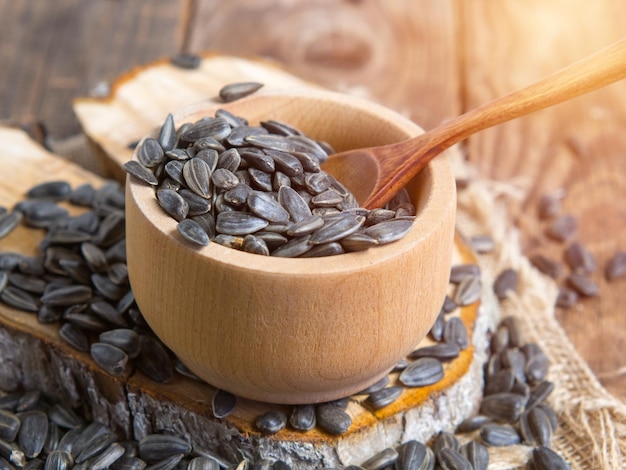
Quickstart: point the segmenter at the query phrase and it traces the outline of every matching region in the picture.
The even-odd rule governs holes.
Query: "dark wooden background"
[[[118,75],[134,67],[182,51],[211,51],[274,60],[296,75],[329,87],[372,97],[405,114],[427,129],[449,117],[527,84],[622,37],[626,28],[626,3],[622,0],[313,0],[276,1],[214,0],[0,0],[0,122],[43,125],[51,142],[61,141],[82,131],[72,109],[72,98],[102,94]],[[526,191],[524,199],[510,201],[511,218],[521,229],[523,246],[528,254],[539,252],[561,259],[563,246],[547,240],[535,212],[540,195],[563,187],[567,191],[562,212],[579,216],[580,224],[576,238],[592,250],[600,267],[592,278],[600,284],[601,296],[581,301],[575,308],[555,314],[602,383],[616,395],[626,400],[626,278],[607,284],[600,270],[616,249],[626,251],[626,83],[620,83],[560,106],[484,132],[468,140],[465,151],[481,175],[521,186]]]

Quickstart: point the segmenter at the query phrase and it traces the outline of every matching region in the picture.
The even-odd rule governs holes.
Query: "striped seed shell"
[[[136,357],[140,351],[140,341],[139,334],[134,330],[127,328],[120,328],[118,329],[110,330],[100,333],[99,338],[100,342],[115,346],[126,352],[129,357],[132,358]]]
[[[143,470],[147,467],[147,463],[143,460],[137,457],[128,457],[124,455],[110,466],[111,470]]]
[[[167,213],[177,221],[181,221],[187,217],[189,210],[189,205],[185,199],[176,191],[169,189],[161,189],[156,192],[158,203],[165,211]]]
[[[280,223],[284,223],[288,222],[290,216],[286,209],[283,208],[278,201],[268,194],[256,191],[254,191],[247,197],[247,204],[253,214],[270,222]]]
[[[150,434],[138,441],[138,454],[141,459],[149,463],[155,463],[175,455],[181,455],[185,456],[190,454],[192,450],[191,444],[185,439],[174,435],[162,434]]]
[[[504,392],[486,396],[481,403],[480,413],[484,415],[492,418],[498,421],[507,422],[511,423],[517,421],[524,409],[525,399],[523,396],[507,392]]]
[[[370,394],[367,401],[373,408],[377,410],[385,407],[389,405],[399,398],[405,388],[398,386],[390,386],[377,391]]]
[[[570,466],[558,453],[547,447],[540,446],[533,449],[532,462],[534,466],[534,470],[570,470]]]
[[[537,407],[533,407],[521,415],[519,423],[520,432],[526,443],[533,446],[541,445],[540,446],[550,447],[550,443],[554,431],[550,419],[543,409]]]
[[[86,333],[78,326],[70,322],[65,322],[59,329],[59,334],[62,339],[75,349],[79,351],[88,352],[90,349],[90,343]]]
[[[325,218],[325,224],[311,235],[308,243],[315,244],[327,243],[337,241],[357,231],[362,225],[365,218],[360,216],[355,216],[348,213],[342,213],[335,216]]]
[[[231,414],[234,410],[236,406],[237,402],[237,397],[233,394],[229,392],[223,390],[217,389],[212,398],[212,412],[214,417],[219,418],[224,418]]]
[[[298,405],[293,407],[291,414],[289,418],[289,423],[292,428],[298,431],[307,431],[314,428],[316,424],[316,419],[315,406],[310,404],[305,405]]]
[[[281,430],[286,426],[287,420],[287,416],[282,411],[278,410],[269,410],[256,418],[255,423],[256,427],[264,434],[274,434]]]
[[[216,222],[216,229],[219,233],[231,235],[244,235],[255,232],[264,228],[270,223],[267,220],[249,213],[237,211],[231,212],[222,212],[217,215]]]
[[[338,406],[326,403],[327,404],[322,404],[316,405],[316,421],[318,426],[324,431],[333,435],[340,435],[346,432],[352,423],[352,419],[348,413]]]
[[[469,345],[469,337],[467,329],[462,320],[458,317],[452,317],[446,322],[443,333],[443,338],[446,343],[455,344],[462,350],[467,348]]]
[[[262,87],[264,85],[262,83],[254,82],[238,82],[236,83],[232,83],[224,86],[220,89],[218,94],[222,101],[227,102],[236,101],[234,100],[240,99],[253,93]]]
[[[76,455],[75,460],[76,463],[81,463],[101,453],[117,440],[116,434],[112,432],[105,432],[88,441],[80,452]],[[118,444],[119,448],[123,451],[123,448]],[[118,455],[118,459],[123,453]],[[94,465],[91,461],[90,465]],[[118,452],[114,452],[116,455]]]
[[[442,342],[429,346],[424,346],[415,350],[408,355],[409,358],[414,359],[425,357],[429,357],[437,359],[441,361],[448,361],[454,359],[460,355],[460,347],[455,343]]]
[[[238,178],[231,170],[223,168],[217,168],[211,175],[211,180],[215,187],[228,191],[236,187],[240,182]]]
[[[177,229],[180,234],[188,241],[196,245],[201,246],[207,246],[210,242],[210,238],[206,232],[199,223],[192,219],[186,219],[181,221],[177,225]]]
[[[153,168],[162,162],[164,157],[164,151],[160,144],[156,139],[148,137],[142,142],[137,155],[140,163],[147,168]]]
[[[478,442],[474,441],[470,441],[463,445],[460,450],[462,455],[466,456],[465,457],[471,465],[473,470],[487,470],[489,462],[489,453],[487,448]]]
[[[451,448],[455,450],[459,450],[460,444],[457,438],[451,433],[442,431],[436,436],[431,448],[437,455],[439,451],[444,448]]]
[[[53,450],[47,455],[44,466],[44,470],[68,470],[72,468],[74,464],[74,460],[72,456],[69,452],[61,450]]]
[[[189,462],[187,466],[187,470],[219,470],[219,464],[214,460],[207,457],[201,457],[196,457]]]
[[[510,291],[516,291],[518,283],[518,275],[517,271],[511,268],[507,268],[498,274],[494,282],[493,289],[496,295],[499,300],[503,300],[507,298]]]
[[[0,439],[4,440],[9,442],[14,441],[20,428],[21,422],[19,417],[11,411],[7,410],[0,409]]]
[[[407,234],[413,225],[413,219],[392,219],[369,227],[364,229],[364,233],[377,240],[378,244],[386,244],[398,240]]]
[[[207,198],[211,198],[211,170],[208,164],[203,160],[199,158],[192,158],[184,163],[183,170],[183,176],[186,184],[189,189],[202,197]]]
[[[21,423],[17,439],[20,446],[27,458],[36,458],[41,452],[46,440],[48,429],[48,418],[45,412],[36,410],[32,410],[17,414]]]
[[[135,360],[135,364],[142,373],[158,383],[169,383],[173,377],[173,363],[167,351],[160,341],[146,335],[140,335],[140,353]]]
[[[23,214],[17,211],[13,211],[5,214],[0,215],[0,239],[4,238],[16,228],[21,222],[23,218]]]
[[[509,446],[519,444],[521,439],[516,429],[508,425],[486,424],[480,429],[480,437],[485,443],[491,446]]]
[[[83,285],[71,285],[69,286],[63,286],[50,292],[44,293],[40,299],[42,303],[51,306],[68,306],[80,304],[87,302],[92,298],[92,290],[89,286]]]
[[[395,463],[399,456],[397,451],[392,448],[386,448],[374,455],[360,465],[366,470],[380,470],[386,468]]]
[[[456,284],[460,283],[464,279],[469,276],[475,276],[480,277],[480,267],[475,264],[460,264],[452,266],[450,276],[450,282]]]
[[[124,372],[129,358],[126,352],[119,348],[110,344],[97,342],[90,345],[90,349],[91,357],[97,365],[113,376],[121,376]]]
[[[460,306],[467,306],[476,302],[480,299],[482,287],[482,282],[480,277],[475,275],[467,275],[459,283],[455,292],[454,297],[455,302]]]
[[[6,304],[21,310],[33,312],[37,312],[40,307],[38,300],[31,294],[21,289],[11,286],[6,286],[0,293],[0,299]]]
[[[130,175],[150,185],[154,186],[158,185],[159,182],[152,172],[139,162],[134,160],[126,162],[123,165],[124,170]]]
[[[410,440],[400,445],[397,449],[398,457],[394,466],[394,470],[424,470],[428,467],[424,464],[426,460],[430,458],[430,457],[427,453],[430,449],[420,442],[415,440]]]
[[[222,118],[216,118],[206,117],[196,122],[185,130],[180,137],[183,140],[189,142],[194,142],[202,138],[209,137],[219,141],[229,135],[231,131],[231,129],[227,121]]]
[[[56,201],[64,200],[68,198],[72,191],[71,185],[65,181],[48,181],[36,185],[30,188],[26,193],[26,197],[32,199],[48,199]]]
[[[157,139],[163,151],[166,152],[172,150],[176,146],[177,140],[176,128],[173,116],[170,112],[167,116],[160,129],[159,134]]]
[[[473,470],[471,464],[461,452],[451,447],[446,447],[441,449],[437,454],[436,452],[437,461],[442,470]]]
[[[423,357],[412,362],[407,368],[403,370],[399,377],[400,382],[409,387],[419,387],[434,384],[443,378],[444,374],[443,366],[440,361],[434,358],[427,357]]]

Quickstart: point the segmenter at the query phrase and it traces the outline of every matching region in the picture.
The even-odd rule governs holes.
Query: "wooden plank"
[[[329,88],[364,95],[404,113],[423,127],[428,128],[457,113],[459,106],[455,30],[455,6],[453,0],[400,0],[389,2],[375,2],[322,0],[287,2],[260,0],[252,4],[245,0],[222,2],[218,0],[197,0],[196,11],[190,22],[188,48],[192,51],[211,49],[229,54],[270,58],[284,65],[288,71]]]
[[[626,147],[626,83],[620,82],[604,89],[556,107],[483,132],[469,139],[468,152],[470,160],[476,164],[481,174],[501,181],[522,182],[529,195],[524,200],[511,204],[512,217],[522,231],[526,253],[540,252],[561,261],[564,246],[548,240],[543,233],[547,223],[538,221],[536,209],[542,195],[560,188],[567,190],[562,212],[576,215],[580,221],[575,238],[593,251],[599,268],[592,277],[600,286],[600,297],[583,300],[574,310],[557,312],[557,316],[575,345],[607,388],[621,398],[626,398],[626,357],[616,352],[624,349],[623,331],[626,323],[622,310],[626,295],[624,278],[609,285],[602,276],[602,268],[617,249],[626,250],[626,220],[623,203],[626,192],[626,161],[623,157]],[[469,109],[534,81],[622,37],[626,26],[626,4],[618,0],[605,0],[589,2],[563,0],[521,2],[513,0],[498,1],[476,0],[459,3],[463,28],[459,42],[462,48],[465,106]]]
[[[181,16],[185,0],[170,1],[166,0],[121,2],[99,0],[84,2],[74,0],[22,1],[0,0],[0,58],[3,66],[0,70],[0,120],[25,122],[34,121],[44,122],[51,136],[58,138],[66,137],[80,131],[80,127],[71,109],[71,101],[74,97],[87,95],[101,83],[109,81],[134,65],[178,52],[182,41]]]

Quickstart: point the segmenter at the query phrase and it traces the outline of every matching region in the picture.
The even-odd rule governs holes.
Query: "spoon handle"
[[[433,158],[451,146],[477,132],[565,101],[605,86],[626,77],[626,38],[625,38],[535,83],[490,102],[448,121],[430,131],[409,140],[390,145],[387,152],[388,160],[384,162],[391,176],[387,181],[380,181],[364,206],[375,207],[395,193],[420,171]]]

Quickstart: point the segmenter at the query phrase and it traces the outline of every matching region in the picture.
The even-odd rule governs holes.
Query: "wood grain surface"
[[[218,0],[116,2],[97,0],[86,3],[69,0],[44,2],[0,0],[0,119],[16,121],[42,120],[55,140],[80,131],[71,109],[71,98],[88,94],[101,81],[108,82],[122,72],[158,57],[168,57],[180,49],[194,52],[210,50],[245,56],[259,56],[272,59],[300,77],[333,88],[370,97],[406,114],[425,128],[528,83],[622,37],[626,24],[626,4],[620,0],[528,0],[492,0],[304,1],[283,2],[273,1]],[[484,132],[469,139],[464,150],[483,176],[525,189],[522,199],[510,198],[512,219],[522,230],[524,246],[528,253],[542,252],[561,260],[563,247],[543,235],[546,223],[538,221],[535,211],[541,195],[563,187],[567,192],[562,211],[580,218],[576,238],[593,250],[599,268],[592,278],[600,284],[601,296],[581,301],[575,308],[555,314],[603,384],[616,395],[626,400],[626,342],[624,309],[626,279],[605,283],[600,269],[616,250],[626,250],[625,168],[626,138],[626,83],[620,83],[552,109]]]

